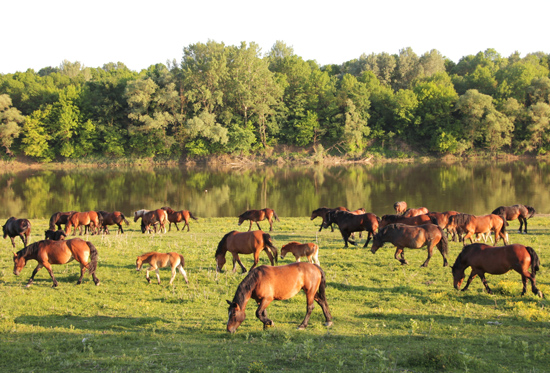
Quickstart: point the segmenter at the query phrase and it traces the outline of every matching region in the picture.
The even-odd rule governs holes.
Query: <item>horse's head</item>
[[[19,254],[14,253],[14,259],[13,257],[14,265],[14,269],[13,271],[14,275],[18,276],[23,268],[24,268],[26,264],[26,259],[22,256],[17,255]]]
[[[380,230],[377,234],[373,235],[373,244],[371,248],[371,252],[375,255],[376,251],[384,245],[384,242],[382,238],[382,234],[383,230]]]
[[[142,218],[143,212],[143,210],[139,210],[134,212],[134,222],[138,222],[137,221],[141,216]]]
[[[141,256],[138,256],[136,260],[136,270],[139,271],[141,270],[143,264],[143,260]]]
[[[57,233],[53,230],[50,229],[45,231],[45,239],[49,239],[54,240],[55,238],[55,233]]]
[[[454,287],[456,290],[460,290],[460,288],[465,277],[465,273],[464,268],[462,268],[458,263],[458,259],[460,258],[457,258],[457,260],[453,266],[452,265],[453,283]]]
[[[235,333],[240,324],[244,321],[246,317],[245,312],[237,303],[227,300],[228,305],[229,303],[228,314],[227,331],[230,333]]]
[[[248,211],[246,212],[245,212],[238,216],[239,220],[238,225],[240,226],[244,221],[249,219],[249,215]]]
[[[225,253],[224,254],[216,255],[215,259],[216,261],[216,268],[217,272],[221,272],[222,269],[226,262]]]
[[[280,258],[283,259],[284,259],[285,255],[289,252],[289,244],[288,244],[281,246],[281,253]]]

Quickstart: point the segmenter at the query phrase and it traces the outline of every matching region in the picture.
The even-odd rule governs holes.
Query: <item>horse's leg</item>
[[[48,263],[43,263],[43,265],[48,271],[52,279],[53,283],[52,287],[57,287],[58,285],[58,283],[54,276],[51,265]]]
[[[493,292],[492,291],[488,285],[488,283],[483,273],[480,272],[479,275],[480,279],[485,287],[487,291],[488,294],[493,294]]]
[[[273,231],[273,224],[271,218],[268,219],[268,220],[270,227],[270,232]]]
[[[348,246],[348,242],[355,246],[356,245],[355,241],[349,239],[351,232],[347,232],[347,231],[341,229],[340,231],[345,243],[345,247],[347,248]]]
[[[472,270],[468,279],[465,286],[464,287],[461,291],[466,291],[474,278],[478,275],[477,274],[472,268]]]
[[[177,267],[184,278],[186,283],[188,284],[189,283],[188,278],[186,272],[183,267],[181,263],[180,263],[178,267]]]
[[[531,282],[532,290],[534,294],[541,297],[542,299],[543,295],[542,292],[537,288],[536,283],[535,275],[532,274],[528,272],[527,268],[522,268],[519,270],[515,268],[514,268],[521,276],[522,277],[523,289],[521,295],[523,296],[526,292],[527,280],[528,278]]]
[[[176,266],[173,266],[171,269],[172,276],[171,277],[170,282],[169,280],[169,285],[172,285],[173,281],[175,278],[177,273],[177,269]]]
[[[14,249],[16,246],[14,241],[14,237],[10,237],[11,242]]]
[[[187,231],[189,232],[190,230],[190,226],[188,220],[183,221],[185,222],[185,224],[182,229],[182,232],[186,225],[187,227]]]
[[[312,312],[314,308],[314,302],[316,293],[313,289],[309,289],[309,290],[306,295],[307,302],[306,315],[304,319],[300,325],[299,325],[298,329],[301,330],[305,329],[307,326]]]
[[[259,222],[257,221],[255,222],[258,227],[259,230],[261,230],[261,227],[259,226]]]
[[[122,225],[119,223],[117,223],[119,230],[118,228],[117,234],[120,234],[118,233],[122,234],[124,233]],[[108,232],[107,226],[106,228],[107,232]]]
[[[326,321],[325,326],[328,326],[327,327],[332,325],[332,318],[328,305],[328,303],[324,294],[322,295],[318,292],[315,293],[314,299],[320,306],[322,308]]]
[[[263,298],[259,304],[257,309],[256,312],[256,316],[264,325],[264,330],[274,325],[273,321],[267,317],[266,309],[271,302],[272,300],[273,299]]]
[[[428,242],[428,256],[424,263],[420,266],[423,267],[427,267],[431,258],[433,254],[433,249],[435,245],[433,242]]]
[[[161,283],[159,271],[159,267],[155,268],[156,275],[159,286]]]
[[[404,255],[403,247],[398,247],[400,246],[396,247],[396,251],[394,257],[396,260],[400,261],[402,265],[405,265],[409,263],[405,260]]]
[[[43,265],[39,263],[35,269],[34,269],[32,274],[26,286],[26,287],[30,287],[32,285],[34,278],[34,277],[39,270],[43,267]]]
[[[373,232],[370,230],[366,231],[368,232],[367,239],[363,247],[363,248],[367,247],[373,235]]]
[[[269,248],[267,247],[265,247],[264,250],[266,253],[270,261],[272,266],[274,266],[274,258]],[[253,268],[252,266],[251,270]]]
[[[149,272],[153,270],[154,270],[153,266],[151,266],[147,268],[146,273],[146,281],[147,279],[148,283],[151,283],[151,280],[149,276]]]
[[[518,219],[520,223],[520,226],[518,232],[519,233],[521,234],[522,233],[523,223],[523,219],[520,215],[518,218]]]
[[[524,218],[524,222],[525,226],[524,229],[524,233],[527,234],[527,220],[528,219]]]
[[[175,227],[176,226],[178,232],[180,230],[176,222],[174,222]],[[170,222],[170,224],[171,224],[171,223]]]
[[[473,245],[473,240],[472,238],[474,234],[474,233],[475,232],[471,231],[467,233],[462,240],[463,242],[463,246],[467,245],[465,243],[467,239],[471,239],[470,240]]]
[[[234,255],[234,259],[240,266],[242,270],[242,273],[246,273],[247,271],[245,267],[242,263],[238,254],[232,254]],[[257,264],[258,260],[258,259],[255,258],[255,263],[253,267],[251,269]],[[235,272],[235,263],[234,265],[233,272]]]
[[[80,285],[82,282],[85,271],[87,267],[83,262],[80,262],[80,277],[77,282],[77,285]]]
[[[251,231],[252,225],[253,224],[252,220],[250,220],[249,231]]]

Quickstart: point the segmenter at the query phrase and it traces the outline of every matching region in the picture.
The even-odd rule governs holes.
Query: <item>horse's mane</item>
[[[174,212],[177,212],[170,207],[167,206],[160,208],[171,214],[176,213]]]
[[[39,250],[41,241],[38,241],[28,245],[24,248],[16,253],[16,254],[18,258],[23,257],[34,254],[35,253]]]
[[[382,216],[382,220],[389,221],[387,222],[393,223],[401,219],[401,217],[402,216],[393,214],[394,215],[386,215]]]
[[[236,231],[231,231],[225,235],[219,243],[215,255],[216,258],[219,255],[223,255],[227,252],[226,243],[228,237]]]
[[[233,299],[233,303],[240,304],[238,305],[242,306],[246,300],[248,296],[255,288],[260,276],[262,269],[258,267],[248,273],[248,274],[239,285]]]
[[[455,221],[457,225],[461,226],[465,225],[469,223],[473,216],[474,215],[468,214],[458,214],[450,217]]]
[[[525,205],[525,207],[527,210],[529,214],[528,218],[530,218],[534,216],[536,212],[534,208],[530,206]]]
[[[245,219],[249,216],[250,216],[253,210],[248,210],[238,216],[239,218],[243,218]]]

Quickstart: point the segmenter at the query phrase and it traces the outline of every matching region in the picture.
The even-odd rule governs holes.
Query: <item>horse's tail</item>
[[[499,215],[499,216],[503,221],[503,223],[501,231],[505,236],[506,234],[506,227],[508,224],[504,216],[503,215]],[[495,240],[497,239],[495,236]]]
[[[215,256],[216,257],[219,255],[224,255],[226,252],[227,251],[226,244],[228,237],[236,231],[232,231],[228,233],[221,239],[221,240],[218,245],[218,247],[216,251]]]
[[[273,216],[275,217],[276,221],[280,222],[280,220],[278,216],[274,210],[272,210],[273,212]]]
[[[183,255],[179,254],[177,255],[179,255],[181,267],[184,268],[185,264],[185,261]]]
[[[197,220],[199,219],[196,217],[189,211],[189,215],[192,219]]]
[[[92,243],[87,241],[86,243],[88,246],[90,250],[90,261],[88,264],[88,270],[90,274],[96,273],[95,272],[97,268],[98,256],[98,252],[96,248]]]
[[[434,216],[430,216],[430,220],[432,224],[439,226],[438,219]]]
[[[442,254],[447,255],[449,254],[449,249],[448,240],[447,236],[441,227],[437,226],[441,234],[441,238],[442,237],[439,243],[438,242],[438,246],[440,246],[440,251],[441,249]]]
[[[531,272],[533,276],[535,276],[537,271],[540,269],[540,261],[538,256],[534,250],[534,249],[530,247],[526,247],[526,249],[531,257]]]
[[[318,291],[317,292],[317,296],[321,302],[327,303],[326,294],[326,278],[325,274],[323,270],[319,265],[315,264],[314,264],[318,269],[319,270],[321,275],[321,279]]]
[[[124,214],[121,213],[120,215],[127,226],[129,225],[129,222],[124,215]]]
[[[264,247],[266,247],[270,249],[273,254],[275,259],[275,263],[278,263],[278,252],[276,247],[274,246],[270,235],[266,233],[265,232],[262,236],[264,241]]]

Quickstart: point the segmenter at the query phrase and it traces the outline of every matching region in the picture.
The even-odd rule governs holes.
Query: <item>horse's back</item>
[[[254,271],[258,271],[260,275],[255,292],[259,298],[266,296],[274,299],[281,300],[290,298],[297,294],[303,288],[306,292],[313,291],[317,291],[320,285],[323,276],[320,269],[317,265],[306,262],[296,262],[281,266],[267,266],[263,265],[254,269]]]

